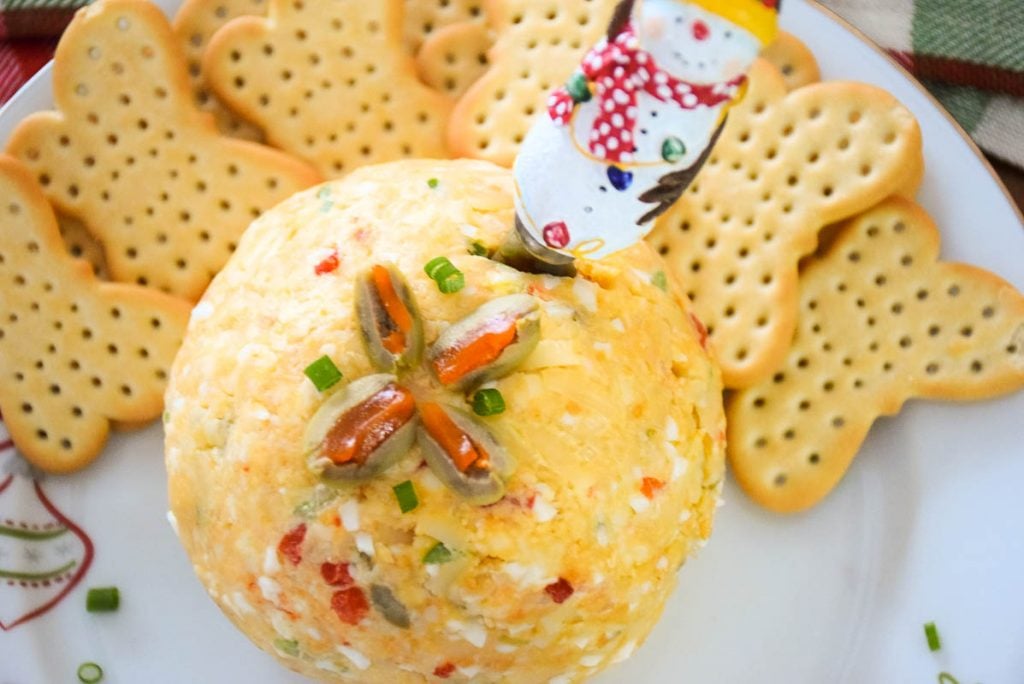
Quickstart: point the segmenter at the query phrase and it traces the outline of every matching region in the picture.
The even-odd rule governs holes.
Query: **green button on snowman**
[[[623,0],[616,9],[607,36],[586,55],[579,70],[549,98],[547,116],[542,116],[526,137],[515,163],[517,236],[532,257],[546,264],[570,264],[576,258],[599,259],[640,241],[652,229],[654,219],[669,208],[695,178],[722,130],[728,110],[744,94],[746,74],[762,47],[775,39],[779,0]]]

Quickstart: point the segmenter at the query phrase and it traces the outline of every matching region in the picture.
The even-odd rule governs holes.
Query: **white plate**
[[[1024,451],[1020,425],[1024,410],[1024,392],[1001,400],[961,406],[914,402],[897,418],[879,422],[842,485],[820,506],[802,517],[777,517],[753,507],[735,487],[729,485],[711,545],[682,572],[681,583],[656,631],[633,659],[604,675],[599,682],[935,682],[939,671],[951,671],[962,682],[1020,682],[1024,676]],[[95,545],[95,557],[84,580],[55,609],[8,631],[0,631],[0,683],[72,682],[79,662],[96,661],[104,666],[107,682],[299,682],[240,635],[205,595],[165,519],[166,499],[159,424],[138,432],[114,436],[96,465],[72,477],[48,477],[42,486],[56,507],[85,530]],[[922,89],[873,48],[819,8],[803,0],[786,1],[783,26],[807,41],[819,58],[825,78],[859,79],[889,89],[919,117],[924,133],[928,171],[920,199],[943,229],[945,258],[972,262],[991,269],[1024,290],[1024,228],[1020,217],[980,156]],[[27,85],[0,114],[0,142],[24,115],[51,105],[49,68]],[[29,481],[20,478],[0,496],[0,525],[13,506],[22,506],[16,516],[43,515]],[[117,584],[123,597],[119,613],[95,616],[84,611],[85,588]],[[940,654],[926,648],[922,624],[936,621],[944,642]],[[0,581],[0,622],[9,595]],[[71,558],[83,550],[69,535]],[[163,0],[164,9],[173,9],[177,0]]]

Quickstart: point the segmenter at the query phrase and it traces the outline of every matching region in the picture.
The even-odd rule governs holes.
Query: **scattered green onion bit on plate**
[[[312,363],[305,369],[304,373],[314,385],[318,391],[323,392],[336,384],[341,380],[343,376],[341,372],[330,358],[331,357],[325,355]]]
[[[422,561],[426,564],[442,564],[447,563],[453,560],[453,553],[441,542],[437,542],[424,556]]]
[[[924,625],[924,630],[930,651],[934,652],[940,650],[941,647],[941,643],[938,631],[934,622],[929,622]]]
[[[651,283],[663,291],[667,291],[668,282],[667,281],[667,277],[664,271],[660,271],[660,270],[653,274],[651,279]]]
[[[95,684],[99,682],[103,679],[103,670],[99,665],[93,662],[85,662],[80,665],[77,670],[78,680],[84,684]]]
[[[430,178],[427,182],[428,186],[432,189],[433,189],[437,188],[439,184],[439,180],[436,178]]]
[[[116,611],[119,606],[119,591],[117,587],[105,587],[103,588],[93,588],[89,589],[86,599],[86,607],[88,612],[109,612]]]
[[[299,653],[298,641],[294,640],[288,640],[279,638],[274,641],[275,648],[282,653],[292,657],[297,657]]]
[[[491,416],[503,413],[506,409],[506,405],[502,395],[499,390],[491,388],[478,390],[473,396],[472,401],[473,412],[480,416]]]
[[[463,273],[455,267],[447,257],[440,256],[433,259],[426,264],[424,270],[429,277],[435,281],[440,291],[445,294],[450,294],[462,290],[465,285],[465,278]]]
[[[941,672],[938,676],[938,680],[937,680],[939,684],[960,684],[958,680],[951,674],[947,672]]]
[[[412,511],[420,504],[413,484],[409,479],[399,484],[393,486],[393,491],[403,514]]]

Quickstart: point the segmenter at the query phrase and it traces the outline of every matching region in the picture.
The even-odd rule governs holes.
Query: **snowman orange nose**
[[[706,23],[700,20],[695,20],[692,25],[692,33],[694,38],[698,41],[704,41],[708,39],[710,35],[710,29]]]

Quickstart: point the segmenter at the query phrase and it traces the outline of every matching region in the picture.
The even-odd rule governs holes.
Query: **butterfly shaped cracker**
[[[105,441],[111,420],[134,424],[159,416],[169,367],[183,337],[190,310],[188,303],[148,288],[98,281],[88,264],[66,253],[54,214],[30,172],[12,158],[0,154],[0,279],[4,284],[0,291],[0,409],[18,449],[35,465],[50,472],[69,472],[85,466],[98,454]]]
[[[308,0],[304,3],[270,0],[268,18],[248,17],[237,18],[215,34],[204,57],[203,70],[217,95],[248,119],[262,127],[271,143],[312,162],[325,176],[339,176],[363,165],[408,157],[447,158],[443,134],[451,107],[450,99],[422,84],[416,77],[414,63],[401,44],[401,0],[362,2],[355,0]]]
[[[209,117],[193,107],[186,68],[168,23],[156,7],[141,0],[102,0],[79,11],[59,44],[52,73],[57,111],[33,114],[21,123],[12,135],[8,150],[29,167],[59,211],[81,220],[103,245],[113,279],[147,284],[194,301],[231,254],[237,240],[252,219],[285,198],[317,181],[317,175],[302,163],[282,153],[258,145],[219,136]]]
[[[647,240],[657,247],[686,288],[707,328],[728,388],[741,388],[760,382],[780,365],[789,347],[796,321],[797,268],[800,258],[814,250],[822,227],[862,212],[893,193],[913,194],[924,172],[920,129],[912,114],[886,92],[864,84],[841,82],[816,83],[788,93],[780,73],[763,59],[752,67],[747,97],[732,111],[717,147],[689,190],[660,220]]]
[[[259,142],[263,140],[263,134],[256,126],[244,120],[226,106],[212,93],[201,70],[202,57],[211,37],[223,26],[236,17],[252,15],[261,16],[266,13],[266,0],[187,0],[179,9],[173,21],[173,29],[186,56],[193,93],[197,106],[213,115],[219,130],[227,136]]]
[[[780,32],[775,41],[762,52],[762,56],[780,71],[785,81],[787,90],[791,91],[804,86],[819,82],[821,77],[819,66],[815,57],[807,45],[794,35],[786,32]]]
[[[408,52],[414,55],[440,31],[456,24],[484,25],[486,21],[488,0],[403,0],[404,9],[403,24],[403,39]]]
[[[457,104],[448,125],[448,143],[453,156],[483,159],[505,166],[511,166],[536,114],[542,113],[549,94],[556,87],[561,86],[577,67],[585,54],[605,34],[618,0],[569,0],[536,2],[529,0],[499,0],[488,4],[488,19],[497,38],[491,52],[492,63],[486,73],[474,83]]]
[[[728,399],[729,456],[735,478],[757,503],[782,513],[803,510],[821,501],[841,480],[877,416],[896,414],[908,398],[971,400],[1000,395],[1024,387],[1024,297],[996,275],[966,264],[938,262],[940,234],[929,216],[911,201],[894,197],[845,225],[823,253],[810,258],[800,280],[800,317],[792,348],[774,377],[734,394]]]
[[[488,52],[494,41],[488,26],[481,22],[464,22],[448,26],[434,33],[423,44],[416,56],[417,67],[420,77],[426,84],[455,98],[461,97],[478,80],[487,72],[489,63]]]

